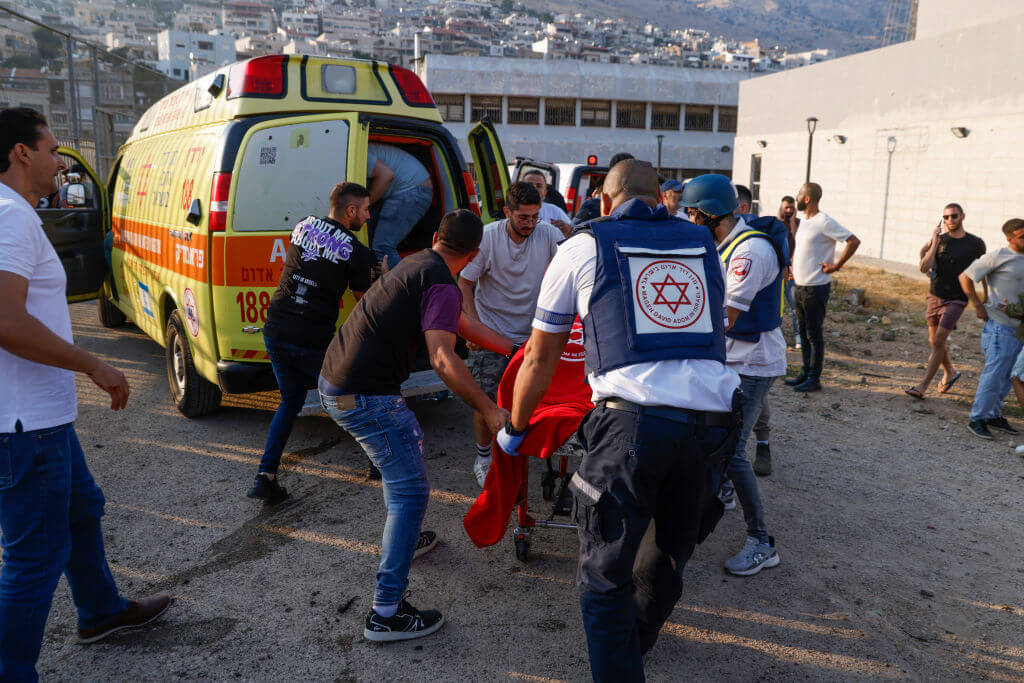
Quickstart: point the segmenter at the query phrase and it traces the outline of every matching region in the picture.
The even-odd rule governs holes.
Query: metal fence
[[[97,45],[0,6],[0,107],[27,106],[42,112],[61,144],[79,150],[103,178],[107,177],[118,148],[127,138],[136,122],[152,104],[183,83]]]

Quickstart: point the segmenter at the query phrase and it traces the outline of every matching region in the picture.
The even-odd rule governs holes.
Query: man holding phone
[[[962,374],[954,370],[946,346],[946,341],[969,301],[958,280],[959,276],[971,263],[985,254],[986,246],[982,239],[965,231],[963,224],[965,213],[959,203],[951,203],[946,205],[930,241],[923,246],[920,253],[920,271],[930,275],[931,283],[927,297],[926,318],[929,330],[931,352],[925,374],[920,383],[905,390],[908,395],[918,399],[922,398],[941,365],[945,371],[939,387],[939,393],[947,393]]]

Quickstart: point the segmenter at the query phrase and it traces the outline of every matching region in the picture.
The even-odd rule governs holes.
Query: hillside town
[[[329,3],[324,0],[289,0],[283,3],[236,1],[182,4],[171,0],[131,5],[111,0],[19,0],[7,6],[28,17],[156,69],[174,79],[190,80],[236,60],[271,53],[370,58],[408,66],[418,53],[481,57],[567,60],[603,63],[715,69],[748,72],[767,72],[813,64],[836,56],[830,48],[791,53],[783,46],[762,46],[757,39],[739,42],[695,28],[651,23],[644,20],[536,12],[513,0],[353,0]],[[46,48],[37,44],[30,28],[9,17],[0,26],[0,66],[46,69]]]

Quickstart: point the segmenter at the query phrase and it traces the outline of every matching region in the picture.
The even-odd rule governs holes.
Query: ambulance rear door
[[[268,360],[262,333],[271,297],[280,279],[294,226],[307,215],[327,216],[331,191],[338,182],[349,181],[365,184],[368,126],[354,113],[279,117],[249,125],[242,137],[228,177],[216,173],[210,205],[213,272],[213,297],[220,357],[223,361],[248,362]],[[343,318],[355,304],[350,291],[341,302],[340,313]],[[366,225],[355,234],[363,243],[367,242]]]
[[[485,224],[504,218],[505,197],[510,183],[506,159],[497,134],[491,122],[486,118],[474,126],[469,132],[468,143],[473,160],[481,207],[482,219]]]
[[[58,150],[67,168],[58,175],[55,190],[51,195],[42,198],[37,206],[37,213],[42,221],[44,232],[58,254],[67,276],[66,300],[73,302],[94,299],[99,296],[108,269],[103,244],[109,212],[106,190],[96,173],[79,153],[61,146]]]

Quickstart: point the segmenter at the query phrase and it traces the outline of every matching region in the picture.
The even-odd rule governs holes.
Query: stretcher
[[[528,505],[530,457],[521,456],[522,480],[515,504],[516,523],[512,534],[516,559],[522,562],[528,561],[531,543],[530,537],[534,528],[551,528],[575,531],[578,527],[570,521],[559,521],[556,517],[571,517],[573,499],[569,486],[571,475],[568,462],[570,456],[582,456],[582,449],[574,435],[550,457],[543,459],[546,469],[541,478],[541,490],[543,499],[552,503],[550,514],[547,519],[536,519],[529,512]],[[552,459],[558,457],[558,469],[553,468]]]

